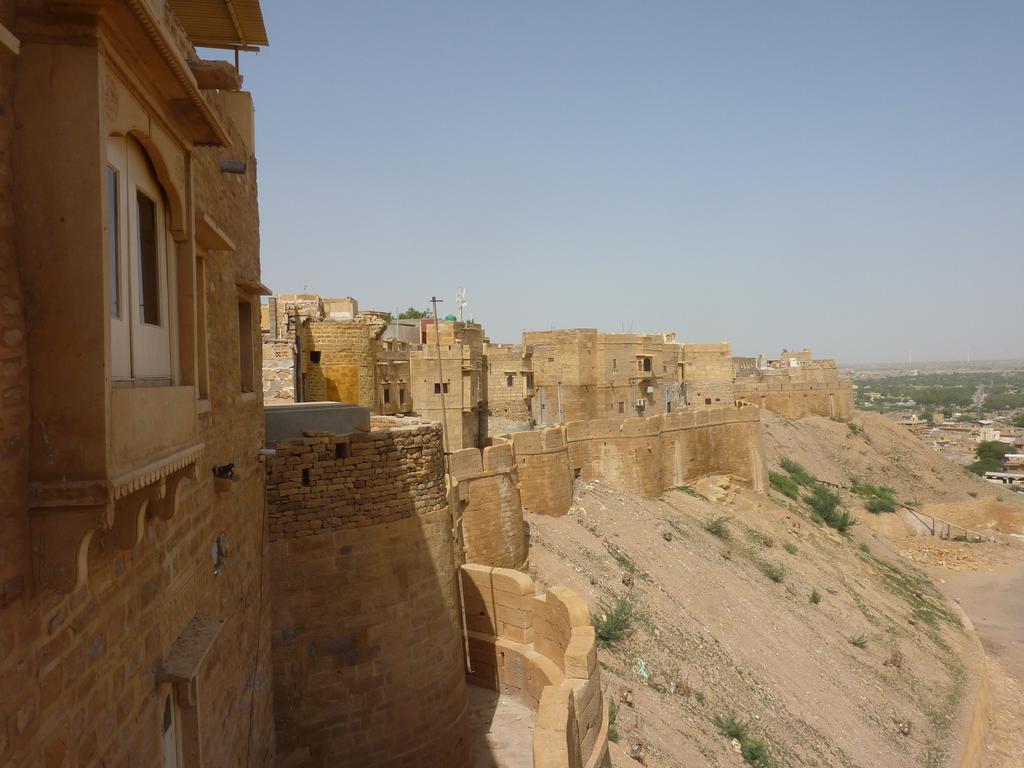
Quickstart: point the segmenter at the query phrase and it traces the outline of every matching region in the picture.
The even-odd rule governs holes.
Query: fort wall
[[[845,422],[852,418],[854,409],[852,382],[838,379],[834,381],[807,383],[776,382],[771,380],[750,382],[740,381],[735,384],[736,396],[791,419],[800,418],[809,415],[818,415]]]
[[[470,562],[510,568],[521,567],[526,559],[526,548],[523,524],[523,511],[518,480],[511,444],[499,444],[482,450],[466,449],[454,452],[450,458],[451,471],[455,482],[454,496],[460,503],[466,560]]]
[[[440,426],[416,420],[377,420],[373,431],[342,436],[310,433],[305,438],[280,442],[267,463],[267,495],[272,573],[274,699],[279,765],[370,767],[408,765],[458,768],[468,761],[466,680],[464,675],[452,523],[444,477]]]
[[[537,712],[533,743],[534,768],[594,768],[608,766],[608,713],[601,689],[594,630],[585,601],[565,587],[553,587],[538,596],[534,582],[522,572],[479,565],[463,565],[462,576],[474,682],[519,698]]]

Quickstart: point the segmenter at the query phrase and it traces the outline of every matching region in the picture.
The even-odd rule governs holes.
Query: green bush
[[[852,488],[853,492],[865,499],[864,505],[868,511],[876,514],[884,512],[890,513],[895,512],[897,504],[895,497],[895,493],[892,488],[875,486],[869,483],[854,481]]]
[[[721,734],[731,739],[735,739],[741,742],[746,739],[748,726],[743,721],[738,719],[734,714],[730,714],[724,718],[716,714],[713,718],[713,722]]]
[[[816,588],[813,588],[809,598],[809,602],[816,605],[821,602],[822,597]]]
[[[592,622],[595,629],[596,642],[599,646],[607,648],[629,637],[633,631],[634,610],[635,606],[632,600],[623,596],[619,596],[610,604],[603,601],[599,606],[600,612],[592,618]]]
[[[723,717],[717,715],[713,717],[713,722],[723,736],[738,741],[740,745],[740,753],[746,763],[754,768],[770,768],[771,764],[770,757],[767,747],[761,740],[748,738],[748,725],[733,714]]]
[[[705,501],[708,501],[708,497],[703,494],[691,486],[683,484],[675,487],[674,489]]]
[[[713,535],[726,540],[730,538],[731,534],[728,528],[728,523],[732,518],[728,516],[719,516],[709,521],[704,525],[704,529]]]
[[[608,699],[609,709],[609,714],[608,737],[609,740],[616,743],[619,741],[619,735],[617,729],[617,718],[618,706],[616,700],[611,695]]]
[[[785,570],[783,566],[779,564],[764,560],[755,561],[760,571],[774,582],[778,583],[782,581],[785,574]]]
[[[796,555],[798,551],[797,546],[790,542],[783,543],[783,547],[790,555]]]
[[[746,763],[755,768],[769,768],[770,764],[770,757],[766,746],[761,740],[746,740],[741,742],[741,754]]]
[[[787,475],[769,471],[769,479],[771,484],[774,489],[792,499],[798,499],[799,495],[799,486],[794,480]]]
[[[1019,414],[1014,416],[1011,422],[1013,426],[1018,427],[1024,427],[1024,414]]]
[[[810,486],[817,482],[816,478],[812,475],[800,464],[787,458],[782,458],[780,462],[782,469],[787,472],[794,481],[799,485]]]
[[[865,648],[868,643],[868,638],[865,633],[861,633],[857,635],[849,638],[849,642],[856,647],[861,648]]]
[[[841,499],[837,494],[821,485],[815,485],[810,494],[803,497],[803,501],[808,504],[814,515],[827,525],[841,533],[845,533],[857,522],[847,511],[838,509]]]
[[[858,436],[863,433],[863,429],[852,421],[847,423],[849,433],[854,436]]]

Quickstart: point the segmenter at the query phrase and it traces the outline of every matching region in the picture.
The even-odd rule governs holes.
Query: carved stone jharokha
[[[62,593],[69,593],[85,582],[87,575],[87,554],[93,537],[97,532],[107,541],[120,549],[130,549],[141,542],[147,517],[171,518],[177,510],[189,481],[196,479],[197,463],[204,455],[205,446],[200,443],[167,455],[124,474],[105,480],[35,482],[31,484],[31,517],[34,575],[37,588],[48,586]]]

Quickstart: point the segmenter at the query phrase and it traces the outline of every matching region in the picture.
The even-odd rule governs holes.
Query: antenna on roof
[[[463,319],[463,310],[466,305],[467,307],[466,296],[466,291],[464,287],[458,287],[456,293],[456,305],[458,309],[460,323]]]

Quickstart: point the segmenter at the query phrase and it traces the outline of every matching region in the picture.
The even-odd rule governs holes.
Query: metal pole
[[[435,329],[435,346],[437,354],[443,427],[442,434],[445,470],[449,492],[449,503],[455,507],[452,511],[453,526],[451,534],[457,545],[457,556],[454,564],[459,597],[466,668],[468,672],[473,673],[468,638],[468,626],[465,609],[465,600],[461,572],[461,561],[465,555],[463,520],[460,501],[456,496],[456,487],[451,476],[446,400],[441,353],[437,305],[440,300],[436,296],[431,298]]]

